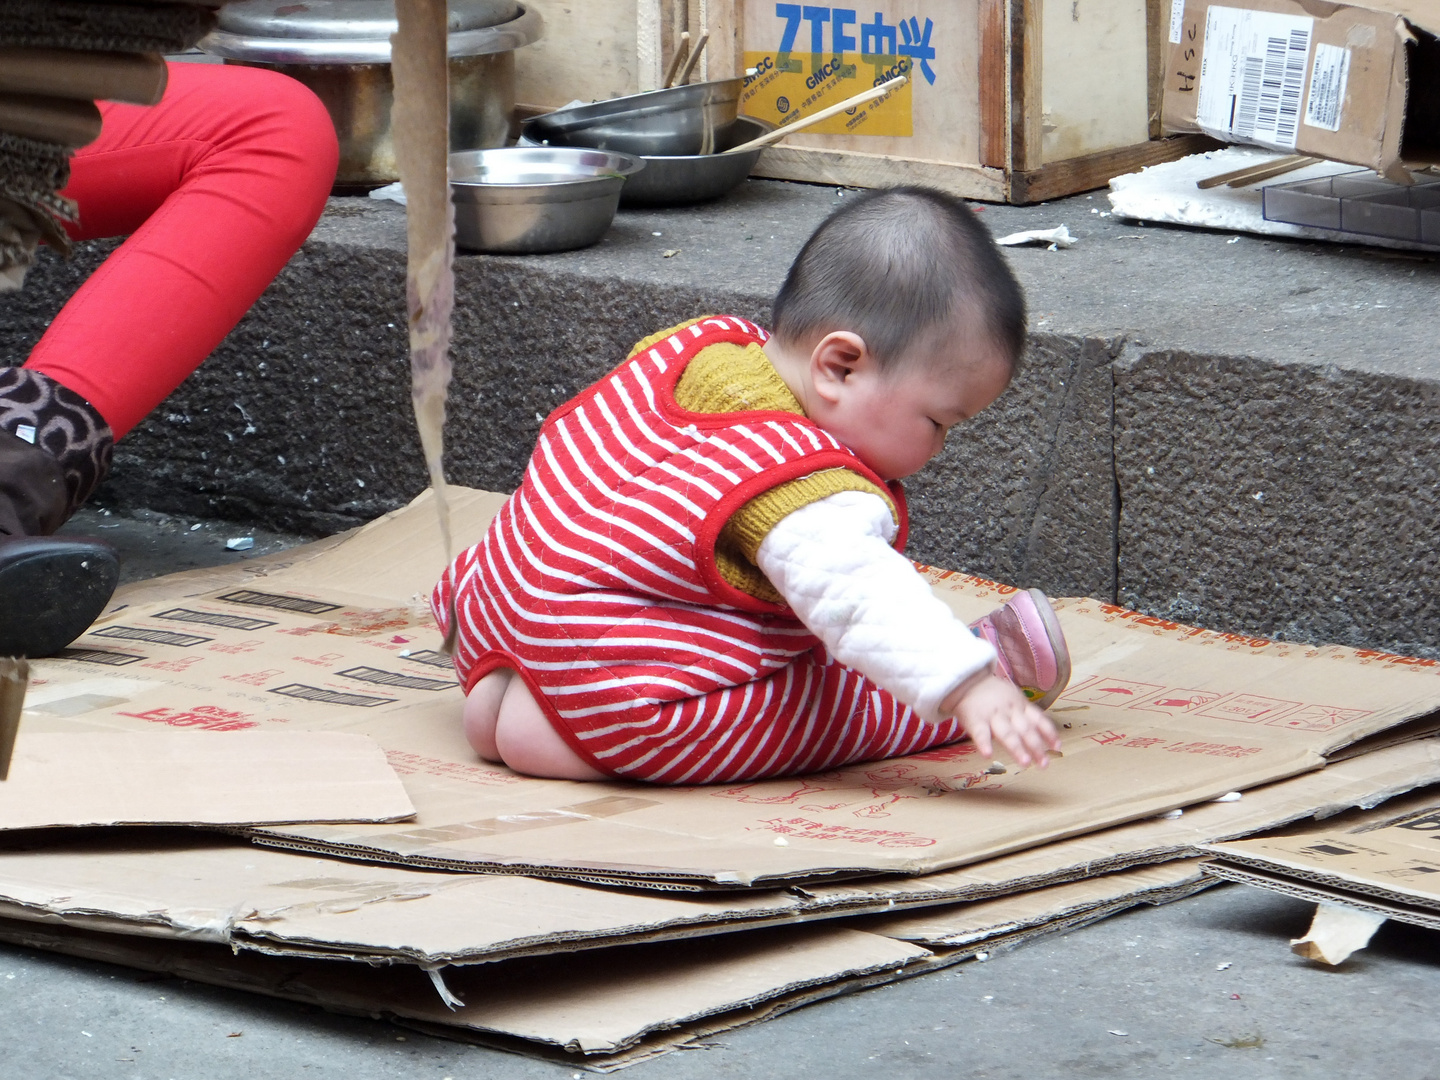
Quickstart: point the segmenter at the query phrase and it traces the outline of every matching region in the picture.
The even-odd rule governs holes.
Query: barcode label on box
[[[1304,121],[1307,125],[1335,132],[1339,130],[1350,61],[1350,52],[1347,48],[1325,44],[1317,44],[1312,69]]]
[[[299,684],[289,684],[276,688],[272,688],[269,692],[281,695],[324,704],[340,705],[367,708],[394,703],[397,699],[342,693],[322,688]]]
[[[401,654],[404,659],[436,668],[450,668],[454,665],[452,658],[444,653],[433,650],[419,650],[411,653],[407,656]]]
[[[457,685],[452,679],[444,681],[424,678],[387,671],[367,666],[360,666],[338,672],[339,675],[359,681],[398,688],[432,691],[441,691],[449,689]]]
[[[146,659],[144,655],[115,652],[107,650],[78,648],[68,648],[57,654],[55,658],[112,666],[125,666]]]
[[[305,614],[319,615],[339,610],[341,605],[278,594],[264,593],[252,590],[237,590],[217,597],[221,601],[269,608]]]
[[[239,630],[253,631],[277,625],[273,620],[265,620],[183,608],[176,608],[158,613],[157,618],[190,623],[195,623]]]
[[[111,626],[93,632],[92,636],[97,637],[139,641],[187,648],[212,641],[213,638],[138,627]]]
[[[1252,143],[1280,150],[1295,150],[1314,22],[1313,18],[1216,6],[1208,9],[1197,109],[1197,121],[1202,130],[1221,139]]]
[[[1171,44],[1178,44],[1182,41],[1183,27],[1183,19],[1185,4],[1185,0],[1172,0],[1171,6],[1169,40]]]

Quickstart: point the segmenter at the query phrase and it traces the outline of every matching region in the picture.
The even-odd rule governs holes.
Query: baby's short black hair
[[[945,326],[967,308],[984,321],[990,335],[1009,357],[1012,378],[1017,370],[1026,339],[1026,306],[1022,290],[986,229],[963,200],[928,187],[905,186],[868,191],[851,198],[819,226],[796,258],[773,304],[772,330],[783,342],[800,342],[841,329],[859,334],[882,367],[888,366],[935,329]]]

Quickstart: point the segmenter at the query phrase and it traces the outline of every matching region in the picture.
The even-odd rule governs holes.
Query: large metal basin
[[[394,182],[399,176],[390,126],[393,97],[389,35],[395,28],[393,4],[378,0],[310,0],[304,5],[278,0],[246,0],[223,8],[218,29],[201,41],[201,48],[232,63],[268,68],[289,75],[311,88],[325,105],[334,124],[341,149],[336,188],[364,188]],[[538,12],[508,0],[469,0],[467,11],[453,10],[449,38],[450,112],[450,149],[454,151],[502,146],[508,138],[515,107],[514,49],[539,39],[544,25]],[[496,25],[471,27],[461,15],[483,20],[487,10],[492,18],[510,16]]]

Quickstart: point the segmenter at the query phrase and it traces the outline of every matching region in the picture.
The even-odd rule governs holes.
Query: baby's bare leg
[[[464,727],[467,739],[472,747],[483,760],[501,763],[502,759],[496,743],[496,728],[502,701],[514,675],[513,670],[502,668],[491,672],[479,680],[467,695],[463,712]]]
[[[555,730],[521,678],[511,678],[500,703],[498,718],[494,728],[494,744],[502,761],[515,771],[539,777],[578,780],[600,780],[608,777],[583,760]]]

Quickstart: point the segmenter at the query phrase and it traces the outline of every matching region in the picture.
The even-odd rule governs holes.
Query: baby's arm
[[[932,591],[910,562],[889,546],[896,528],[885,500],[866,492],[841,492],[810,504],[784,517],[763,540],[755,557],[758,566],[799,617],[836,659],[877,683],[930,722],[956,715],[984,755],[993,753],[992,737],[1006,747],[1021,765],[1046,762],[1045,746],[1057,747],[1053,724],[1013,686],[990,672],[996,658],[993,647],[973,634]]]

